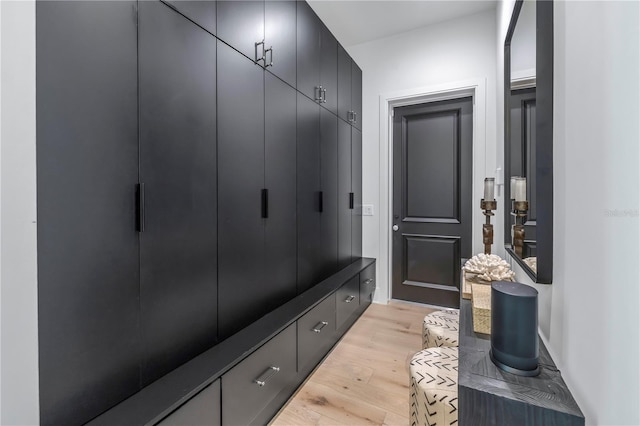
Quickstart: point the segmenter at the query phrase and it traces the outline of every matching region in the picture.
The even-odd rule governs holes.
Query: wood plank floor
[[[392,301],[389,305],[372,304],[346,334],[329,355],[274,419],[271,424],[275,426],[292,425],[353,425],[366,424],[389,425],[409,425],[409,382],[408,363],[413,354],[422,348],[422,322],[425,315],[433,311],[433,309],[418,305]]]

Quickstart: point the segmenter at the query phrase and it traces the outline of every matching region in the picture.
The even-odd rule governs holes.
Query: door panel
[[[265,2],[265,44],[267,48],[273,47],[272,55],[268,59],[273,59],[273,65],[266,69],[276,75],[292,86],[296,87],[296,2],[289,0],[280,1],[270,0]]]
[[[181,13],[213,34],[216,34],[216,1],[210,0],[164,0]]]
[[[352,65],[352,60],[346,51],[342,46],[338,45],[338,64],[337,96],[338,94],[337,105],[338,117],[345,121],[349,121],[349,113],[352,108],[352,92],[351,87],[352,83],[351,79]]]
[[[264,38],[264,1],[230,0],[225,0],[217,2],[217,37],[252,60],[255,60],[255,42],[261,42]],[[258,56],[262,54],[260,49]]]
[[[393,234],[393,298],[445,306],[457,307],[459,303],[459,286],[461,257],[471,257],[471,232],[472,104],[471,97],[398,108],[394,110],[393,144],[394,148],[394,185],[393,224],[399,227]]]
[[[265,186],[268,190],[268,219],[264,219],[266,240],[266,270],[262,277],[264,288],[269,293],[262,307],[269,311],[292,298],[296,295],[296,164],[296,110],[297,92],[274,76],[265,73],[265,94],[266,98],[265,117]]]
[[[352,153],[351,157],[352,161],[352,189],[354,200],[352,212],[352,259],[362,257],[362,168],[362,133],[352,126],[352,137],[351,139]]]
[[[319,261],[321,254],[319,249],[321,223],[319,208],[320,182],[320,108],[318,104],[298,93],[297,106],[297,222],[298,236],[297,252],[298,260],[297,266],[298,282],[297,289],[298,295],[318,282],[320,275]]]
[[[139,248],[135,222],[135,185],[138,180],[137,80],[136,24],[133,12],[136,1],[104,2],[69,2],[36,2],[37,97],[36,102],[37,134],[37,183],[38,303],[40,418],[41,424],[82,424],[138,390],[141,349],[139,338]]]
[[[304,94],[311,99],[315,99],[316,95],[316,88],[320,83],[320,36],[319,27],[321,23],[319,19],[309,5],[304,1],[297,1],[297,77],[297,90]]]
[[[320,23],[321,46],[320,77],[320,83],[325,90],[324,102],[321,104],[333,113],[337,115],[337,100],[338,96],[337,92],[338,88],[337,77],[338,44],[335,38],[324,24]]]
[[[351,87],[351,107],[355,114],[354,126],[358,129],[362,131],[362,72],[356,63],[352,61],[352,69],[351,76],[352,80]]]
[[[160,2],[139,2],[140,179],[145,185],[145,229],[140,235],[141,252],[140,308],[145,358],[142,371],[142,384],[146,385],[215,344],[217,295],[216,276],[216,84],[216,42],[212,36]]]
[[[342,269],[352,262],[352,212],[349,201],[350,195],[352,189],[351,131],[351,127],[346,121],[338,120],[338,269]]]
[[[264,71],[224,44],[218,41],[218,88],[219,92],[218,135],[219,216],[218,221],[219,236],[218,240],[219,260],[218,276],[219,280],[219,337],[224,339],[265,314],[264,300],[269,290],[264,284],[265,253],[265,236],[264,221],[261,217],[261,191],[264,187]]]
[[[337,271],[338,229],[338,210],[337,206],[338,178],[338,167],[337,126],[338,120],[336,116],[324,109],[321,109],[320,118],[320,152],[321,174],[322,207],[321,220],[321,251],[319,260],[321,271],[321,279],[326,278]]]

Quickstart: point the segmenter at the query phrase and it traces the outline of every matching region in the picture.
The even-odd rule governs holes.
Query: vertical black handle
[[[319,193],[319,212],[323,213],[323,193],[321,190]]]
[[[145,188],[144,183],[139,183],[136,188],[136,192],[137,204],[136,208],[137,212],[136,223],[136,230],[139,232],[144,232],[145,226]]]
[[[261,190],[261,201],[262,205],[261,210],[261,217],[264,218],[268,218],[268,188],[267,190],[266,188]]]
[[[354,209],[354,194],[355,193],[351,192],[349,194],[349,209]]]

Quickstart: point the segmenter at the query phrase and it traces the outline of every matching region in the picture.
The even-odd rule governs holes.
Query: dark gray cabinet
[[[265,4],[264,0],[253,1],[245,0],[220,0],[217,5],[217,37],[247,57],[254,61],[262,57],[264,44],[256,45],[256,43],[262,43],[264,39],[264,10]]]
[[[376,277],[375,264],[368,267],[360,272],[360,305],[366,304],[370,304],[373,300],[373,295],[375,291],[376,287]]]
[[[324,279],[337,271],[338,265],[338,210],[337,206],[338,200],[338,158],[337,129],[338,121],[337,117],[325,109],[321,109],[320,116],[320,169],[321,209],[320,220],[321,218],[320,230],[321,240],[319,241],[320,247],[320,258],[319,262],[320,274],[320,279]]]
[[[141,202],[144,208],[140,238],[140,321],[144,354],[141,379],[143,385],[150,383],[216,343],[217,270],[216,175],[216,42],[208,33],[160,2],[140,2],[139,7],[139,101]]]
[[[320,85],[322,88],[322,96],[321,105],[329,110],[334,114],[337,114],[338,85],[337,80],[337,76],[338,44],[335,38],[329,30],[324,24],[320,23],[320,43],[321,47],[320,52]]]
[[[36,2],[36,53],[37,191],[38,303],[40,418],[42,424],[83,423],[137,391],[139,378],[140,340],[138,297],[139,276],[138,237],[135,231],[135,187],[138,171],[136,24],[132,14],[135,1],[81,3],[69,2]]]
[[[338,126],[339,130],[338,137],[338,258],[339,267],[343,267],[362,255],[362,146],[361,133],[354,127],[340,120]]]
[[[296,87],[296,15],[297,1],[285,0],[267,0],[265,3],[265,28],[264,32],[265,48],[270,50],[266,53],[266,58],[267,70],[280,78],[290,85]]]
[[[351,64],[352,68],[351,75],[351,104],[352,114],[351,119],[352,123],[357,129],[362,130],[362,71],[352,59]]]
[[[351,58],[343,47],[338,44],[338,116],[342,119],[350,123],[360,130],[362,129],[362,71]]]
[[[362,256],[362,136],[361,132],[352,126],[351,149],[351,168],[353,200],[351,204],[352,209],[352,223],[351,227],[352,231],[352,258],[357,258]]]
[[[254,424],[254,420],[280,392],[295,382],[297,369],[296,362],[296,325],[292,324],[270,340],[257,350],[222,376],[222,425],[245,425]]]
[[[334,295],[330,295],[321,302],[297,321],[297,339],[298,361],[298,370],[300,374],[307,375],[325,355],[335,342],[336,319],[336,299]]]
[[[164,0],[167,4],[185,16],[211,33],[216,34],[216,0]]]
[[[217,380],[208,386],[156,425],[160,426],[217,426],[221,425],[221,401],[220,380]]]
[[[336,327],[339,333],[343,334],[347,328],[351,326],[352,322],[351,320],[358,309],[360,302],[359,296],[360,294],[360,287],[359,276],[355,276],[336,291]]]

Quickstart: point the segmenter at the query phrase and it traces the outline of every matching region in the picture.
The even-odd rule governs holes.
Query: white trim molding
[[[473,131],[472,210],[472,252],[479,252],[483,251],[481,232],[484,217],[475,200],[481,200],[484,179],[487,175],[486,150],[486,87],[487,83],[485,78],[475,79],[381,94],[379,100],[380,127],[379,132],[380,183],[379,187],[380,211],[379,233],[380,239],[378,258],[378,269],[379,273],[378,284],[382,291],[376,292],[376,303],[386,303],[391,299],[392,265],[391,239],[393,187],[392,183],[393,175],[393,131],[392,118],[393,108],[402,106],[453,99],[471,96],[473,100]]]

